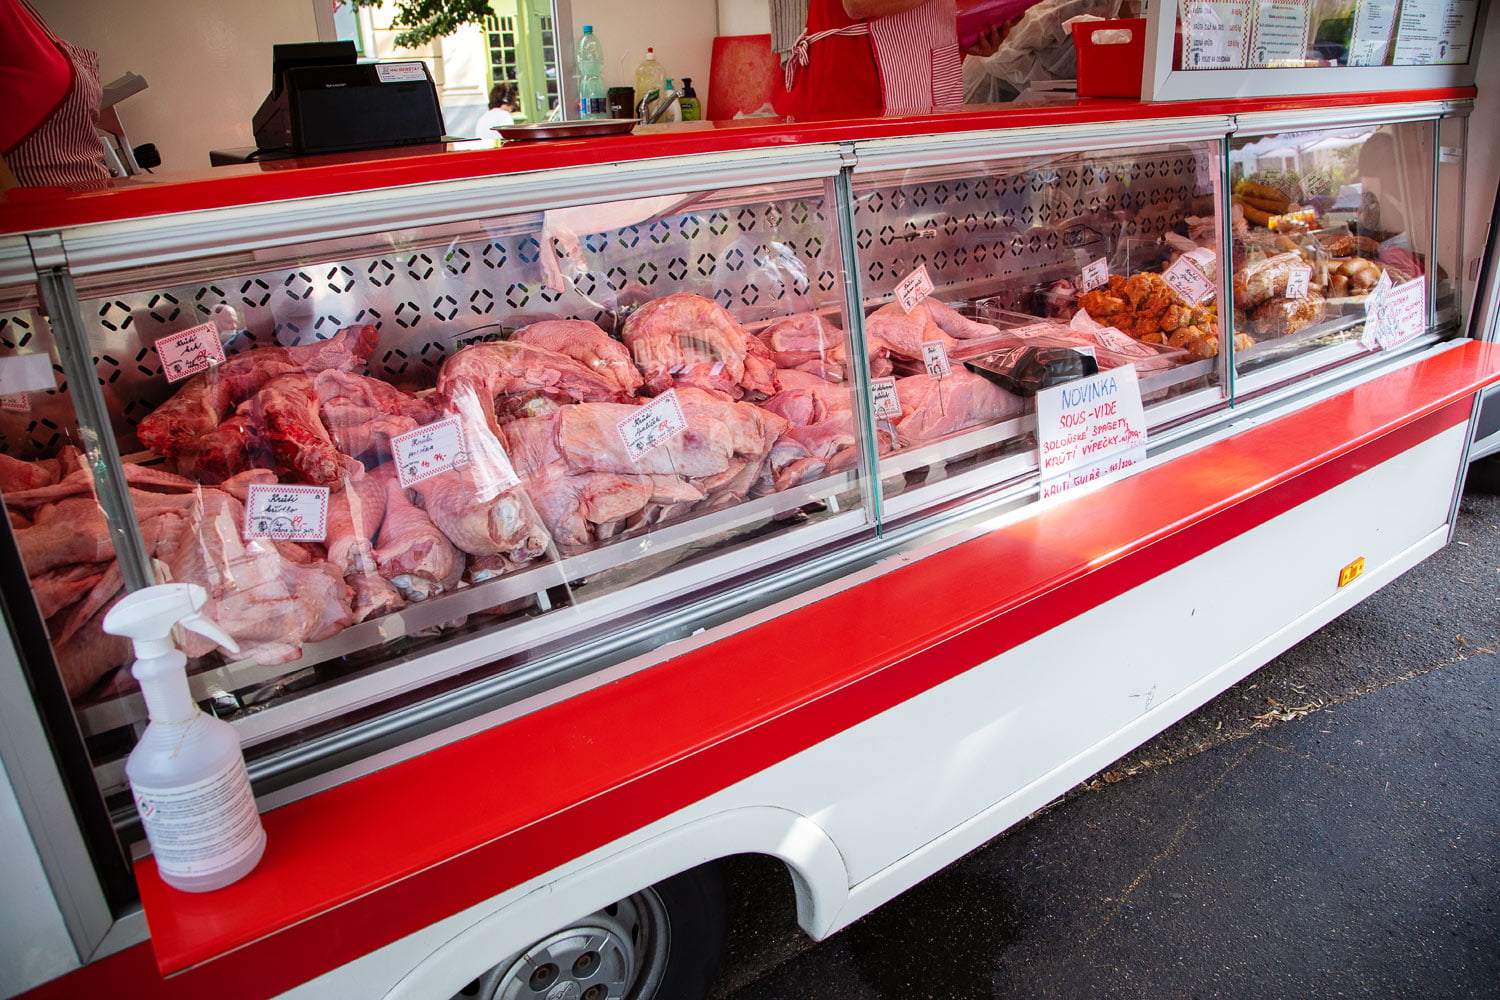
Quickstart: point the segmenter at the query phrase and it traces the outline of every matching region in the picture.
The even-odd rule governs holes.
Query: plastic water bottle
[[[608,117],[606,92],[602,79],[604,60],[602,49],[592,25],[584,25],[577,49],[577,65],[579,77],[579,94],[578,103],[579,117],[583,119],[602,119]]]

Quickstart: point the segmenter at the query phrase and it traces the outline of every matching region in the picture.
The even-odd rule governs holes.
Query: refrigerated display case
[[[1444,541],[1478,388],[1500,376],[1493,351],[1462,339],[1457,195],[1442,150],[1460,147],[1471,93],[1447,92],[1351,109],[1331,100],[1148,109],[1133,103],[793,127],[773,124],[384,163],[257,168],[8,211],[0,308],[0,486],[7,512],[8,699],[38,733],[5,762],[78,954],[107,953],[37,995],[122,975],[165,997],[231,981],[239,994],[452,996],[467,985],[501,996],[522,969],[570,952],[551,931],[603,923],[621,990],[677,974],[652,931],[694,892],[671,879],[731,853],[768,853],[788,863],[807,931],[827,935],[1204,701]],[[146,853],[122,763],[147,719],[123,642],[101,631],[102,614],[126,591],[165,580],[199,582],[239,654],[184,635],[194,698],[239,731],[271,841],[263,866],[240,884],[196,898],[164,887]],[[1094,371],[1138,389],[1143,440],[1131,461],[1063,485],[1043,468],[1049,394]],[[1335,273],[1352,261],[1422,293],[1417,327],[1366,302],[1379,280]],[[64,788],[66,819],[31,792],[53,770]],[[1107,665],[1085,651],[1098,633],[1120,636],[1121,662]],[[1294,327],[1271,317],[1312,301],[1321,315]],[[1367,503],[1417,472],[1424,481],[1382,506]],[[1223,599],[1197,606],[1208,579]]]

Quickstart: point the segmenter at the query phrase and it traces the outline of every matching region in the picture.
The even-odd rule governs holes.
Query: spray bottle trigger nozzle
[[[180,619],[178,623],[183,628],[196,633],[217,643],[233,653],[239,653],[239,647],[236,641],[213,621],[200,613],[196,612]]]

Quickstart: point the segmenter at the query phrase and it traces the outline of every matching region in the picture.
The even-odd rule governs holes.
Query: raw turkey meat
[[[52,484],[14,492],[5,498],[8,505],[26,508],[71,497],[94,495],[94,477],[92,469],[85,464]],[[197,484],[193,481],[158,468],[134,463],[124,463],[122,467],[127,483],[133,486],[139,485],[189,493]]]
[[[974,339],[997,336],[1001,331],[997,327],[965,317],[944,303],[928,296],[915,306],[910,316],[925,325],[935,325],[950,336],[959,339]]]
[[[192,452],[198,439],[220,425],[235,406],[261,389],[271,379],[281,375],[314,373],[334,369],[346,371],[361,369],[378,342],[378,333],[373,325],[349,326],[327,340],[288,348],[276,347],[256,348],[229,358],[224,364],[190,377],[179,391],[139,422],[136,435],[144,446],[171,458]]]
[[[802,313],[778,319],[759,332],[758,337],[766,346],[778,368],[773,377],[778,390],[790,387],[783,383],[784,371],[793,370],[813,375],[828,381],[842,381],[849,378],[849,356],[844,333],[828,319],[816,313]],[[868,358],[872,377],[882,377],[891,373],[890,347],[876,336],[868,336]]]
[[[246,464],[253,454],[269,451],[277,469],[291,481],[336,487],[341,483],[346,467],[344,457],[334,443],[320,415],[321,402],[312,376],[298,372],[270,378],[260,389],[239,405],[234,418],[201,439],[194,471],[203,482],[219,482],[254,465]]]
[[[39,610],[43,618],[50,618],[59,611],[73,604],[88,594],[103,577],[110,564],[106,563],[79,563],[52,569],[33,576],[31,580],[31,588]]]
[[[436,390],[446,410],[459,412],[462,399],[471,398],[484,401],[486,411],[510,417],[533,416],[552,411],[566,403],[615,401],[622,397],[613,382],[565,354],[517,341],[479,343],[468,346],[446,360],[440,371]]]
[[[56,481],[55,471],[39,463],[20,460],[0,452],[0,492],[9,493],[46,486]]]
[[[682,292],[647,302],[629,316],[621,336],[645,378],[645,390],[656,396],[676,386],[702,388],[737,400],[752,395],[763,397],[776,392],[771,378],[776,366],[768,350],[758,339],[751,337],[726,309],[709,299]]]
[[[357,474],[346,479],[342,490],[331,493],[327,518],[327,560],[344,575],[375,573],[377,569],[373,540],[377,535],[385,512],[386,498],[385,486],[359,468]]]
[[[300,655],[302,643],[329,638],[353,622],[350,590],[336,569],[322,561],[301,566],[286,559],[275,544],[265,539],[242,540],[244,510],[239,501],[218,489],[203,489],[177,550],[166,561],[171,581],[198,583],[209,593],[203,612],[240,643],[240,656],[265,664],[284,663]],[[190,656],[200,656],[214,648],[214,643],[193,633],[182,634],[182,649]]]
[[[76,563],[99,563],[114,559],[114,550],[104,513],[97,500],[90,496],[76,496],[63,499],[39,512],[37,521],[29,528],[17,530],[15,536],[20,555],[28,573],[34,576],[60,566]]]
[[[420,497],[426,513],[447,538],[462,551],[475,555],[502,554],[520,564],[544,555],[549,541],[545,528],[524,491],[513,487],[497,491],[493,485],[486,486],[476,481],[473,462],[466,466],[449,470],[415,484],[412,488]]]
[[[394,584],[408,600],[418,601],[455,589],[460,580],[464,569],[464,555],[433,522],[426,512],[412,503],[396,477],[393,466],[385,464],[370,472],[369,478],[384,485],[385,493],[385,511],[377,541],[375,556],[380,574]]]
[[[588,367],[612,384],[616,391],[625,396],[633,396],[645,381],[624,345],[607,334],[594,323],[575,319],[542,321],[528,325],[516,331],[513,340],[561,353]]]
[[[345,455],[357,457],[377,448],[383,456],[391,453],[390,438],[433,422],[439,415],[437,408],[426,400],[399,389],[382,380],[355,373],[338,370],[326,370],[317,374],[314,379],[321,419],[339,450]]]
[[[897,379],[896,388],[903,412],[896,424],[897,437],[901,447],[912,447],[969,427],[1019,416],[1025,407],[1024,400],[963,367],[954,367],[950,376],[937,381],[923,374]]]
[[[959,343],[934,323],[923,323],[924,316],[915,309],[913,315],[907,315],[897,303],[890,303],[877,310],[866,319],[865,326],[868,335],[886,345],[891,354],[912,360],[922,360],[922,344],[931,341],[940,343],[950,352]]]

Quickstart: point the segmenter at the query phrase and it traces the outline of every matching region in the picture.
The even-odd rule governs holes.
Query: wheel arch
[[[674,827],[620,849],[604,848],[579,868],[554,877],[545,875],[527,885],[497,896],[449,920],[465,919],[466,923],[441,945],[428,953],[385,994],[386,1000],[441,1000],[451,996],[494,964],[566,924],[682,872],[736,855],[762,854],[784,862],[792,880],[798,925],[816,941],[828,935],[849,894],[848,874],[841,853],[823,829],[802,814],[776,807],[758,806],[724,811]]]

